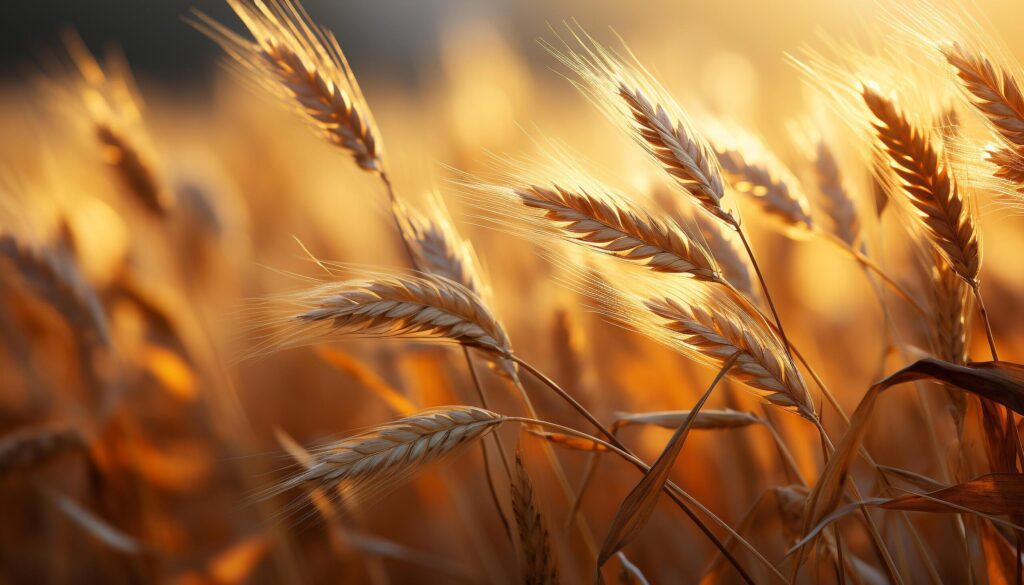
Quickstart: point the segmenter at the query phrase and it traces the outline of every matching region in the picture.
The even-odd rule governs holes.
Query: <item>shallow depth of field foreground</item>
[[[29,5],[2,28],[9,52],[0,61],[0,584],[651,583],[1021,585],[1024,575],[1024,75],[1023,5],[993,0],[820,0],[639,3],[441,1],[428,3],[268,0],[169,0],[123,11],[58,1],[43,18]]]

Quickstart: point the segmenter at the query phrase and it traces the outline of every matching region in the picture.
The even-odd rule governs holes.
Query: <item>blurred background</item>
[[[309,131],[298,118],[225,71],[223,51],[186,22],[194,8],[241,33],[242,27],[225,3],[213,0],[50,0],[7,3],[0,18],[0,236],[17,263],[0,264],[0,434],[35,437],[36,429],[59,429],[49,445],[63,457],[0,471],[0,583],[127,583],[424,582],[513,582],[516,563],[485,490],[476,451],[334,521],[316,517],[296,522],[283,511],[290,499],[253,504],[248,497],[285,476],[284,444],[312,444],[397,417],[380,390],[392,389],[421,407],[472,401],[470,379],[458,351],[425,345],[365,340],[238,361],[250,345],[245,303],[304,285],[293,273],[322,276],[295,238],[315,256],[374,268],[403,266],[403,255],[380,182]],[[450,181],[456,171],[484,172],[496,156],[536,154],[536,141],[559,140],[586,158],[588,170],[622,190],[656,197],[663,178],[635,145],[574,89],[538,39],[555,42],[573,19],[604,44],[619,48],[618,34],[684,106],[729,119],[761,135],[802,179],[810,162],[790,130],[813,106],[797,72],[783,56],[830,38],[874,42],[881,28],[871,0],[596,1],[592,0],[306,0],[311,18],[335,33],[374,112],[399,194],[418,207],[437,189],[480,256],[495,292],[495,306],[516,346],[605,419],[617,411],[689,408],[715,373],[585,310],[583,298],[558,285],[559,269],[540,259],[535,243],[484,228]],[[828,247],[793,241],[744,210],[790,335],[851,411],[870,383],[905,360],[886,345],[886,327],[872,289],[857,265]],[[790,482],[763,427],[726,433],[698,433],[686,443],[687,468],[701,471],[673,476],[691,493],[735,526],[764,491]],[[121,175],[124,149],[96,143],[95,113],[67,56],[62,30],[74,29],[114,80],[122,54],[137,84],[126,125],[155,169],[156,200],[140,201]],[[985,292],[1004,359],[1024,359],[1024,339],[1013,317],[1024,311],[1021,227],[985,196],[981,208],[986,243]],[[925,410],[910,392],[890,397],[868,442],[889,463],[939,477],[953,440],[940,399]],[[707,540],[665,503],[629,555],[655,583],[696,582],[712,553]],[[534,441],[523,440],[567,583],[586,582],[590,576],[583,545],[564,530],[566,507]],[[772,413],[737,384],[714,397],[714,406],[754,411],[775,423],[807,478],[822,465],[815,431],[794,416]],[[635,479],[624,467],[606,465],[584,510],[600,536]],[[1024,55],[1024,1],[979,0],[972,11],[1019,56]],[[930,281],[910,268],[905,233],[888,218],[871,235],[886,234],[886,259],[911,289],[925,297]],[[856,154],[842,159],[866,218],[872,208],[868,166]],[[750,536],[773,559],[785,552],[776,513]],[[658,456],[669,431],[645,428],[628,437],[646,459]],[[920,522],[934,550],[949,551],[950,522],[928,518]],[[957,551],[934,559],[948,583],[968,579]],[[540,409],[563,423],[579,422],[530,381]],[[502,378],[484,373],[499,409],[517,407]],[[863,533],[851,529],[846,542],[855,553],[874,562]],[[569,477],[578,478],[586,465],[582,453],[562,454]],[[69,308],[47,295],[63,286],[87,302]],[[903,317],[909,344],[919,343],[924,325]],[[971,355],[985,356],[985,337],[975,322]],[[920,447],[935,427],[941,436],[925,461]],[[84,338],[85,322],[106,333],[107,344]],[[920,575],[919,558],[900,559]],[[894,539],[909,550],[909,536],[900,531]]]

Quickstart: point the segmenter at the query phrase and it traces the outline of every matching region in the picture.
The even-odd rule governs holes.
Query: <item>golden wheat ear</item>
[[[270,497],[306,484],[329,489],[339,489],[345,496],[357,498],[371,496],[396,486],[430,463],[455,454],[480,439],[504,421],[504,417],[484,409],[466,406],[446,406],[424,410],[414,414],[373,428],[367,431],[311,451],[311,458],[306,469],[271,489],[265,496]]]
[[[522,578],[524,583],[534,585],[557,585],[559,581],[557,566],[549,538],[549,533],[542,515],[535,501],[533,485],[524,465],[520,451],[517,448],[515,460],[515,471],[511,485],[511,502],[519,536]]]
[[[403,338],[452,342],[487,352],[498,358],[510,358],[512,351],[510,341],[502,326],[478,296],[461,285],[445,278],[428,274],[416,276],[378,276],[373,278],[330,283],[264,301],[251,313],[256,344],[247,357],[288,348],[306,346],[350,337]]]
[[[691,196],[700,209],[730,225],[737,224],[733,215],[723,207],[724,183],[715,154],[709,144],[690,122],[685,112],[662,86],[631,54],[628,60],[598,43],[583,31],[571,28],[569,32],[575,43],[563,43],[562,47],[546,46],[553,56],[575,73],[580,82],[573,82],[586,95],[611,119],[619,125],[671,178],[672,184]]]
[[[253,40],[245,39],[202,13],[196,13],[195,26],[219,44],[251,80],[268,91],[314,126],[328,142],[350,154],[359,167],[367,171],[382,172],[382,151],[372,117],[358,84],[334,36],[328,31],[314,24],[300,4],[292,0],[226,0],[252,35]]]
[[[958,189],[956,181],[940,153],[924,131],[912,125],[891,99],[869,85],[863,85],[862,98],[874,117],[873,125],[880,150],[885,155],[887,164],[898,178],[898,185],[931,243],[958,275],[973,286],[977,281],[980,265],[980,255],[977,230],[969,208]]]

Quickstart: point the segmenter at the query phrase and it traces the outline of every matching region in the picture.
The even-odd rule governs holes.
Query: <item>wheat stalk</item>
[[[665,297],[644,300],[644,306],[661,321],[656,325],[665,332],[655,332],[656,338],[669,331],[669,341],[682,351],[705,363],[720,368],[730,356],[738,352],[740,356],[729,372],[729,376],[761,392],[763,398],[772,404],[793,411],[810,420],[815,421],[814,408],[802,377],[788,358],[782,341],[762,325],[763,321],[719,295],[704,302]]]
[[[876,119],[873,124],[880,147],[887,158],[888,165],[898,177],[900,189],[912,207],[929,241],[960,277],[973,286],[977,282],[980,260],[977,232],[968,207],[958,191],[955,179],[929,139],[922,131],[911,124],[890,99],[865,84],[862,93],[864,101]]]
[[[533,485],[522,461],[521,453],[517,450],[516,455],[515,472],[511,486],[511,496],[512,508],[518,530],[521,552],[522,582],[527,585],[556,585],[559,581],[556,563],[549,539],[548,531],[543,518],[535,502]]]
[[[305,484],[314,484],[324,488],[339,487],[354,498],[377,488],[391,487],[415,473],[425,465],[455,453],[484,436],[505,419],[499,415],[480,408],[465,406],[445,406],[430,409],[375,427],[367,431],[311,451],[311,460],[307,468],[273,488],[265,495],[272,496]]]
[[[708,430],[740,428],[763,422],[760,418],[750,413],[727,409],[700,409],[689,428]],[[677,429],[691,417],[691,410],[677,410],[656,412],[634,413],[618,412],[615,416],[615,425],[619,427],[635,424],[657,425],[664,428]]]
[[[557,224],[562,234],[583,245],[628,261],[641,264],[656,272],[686,274],[698,279],[713,282],[721,282],[717,264],[709,251],[698,241],[690,237],[675,223],[658,219],[645,212],[637,210],[623,202],[592,194],[581,188],[576,190],[565,188],[556,184],[549,188],[537,185],[514,189],[515,194],[525,206],[543,211],[546,219]]]
[[[333,34],[313,23],[303,8],[292,0],[226,0],[248,29],[254,40],[250,41],[232,32],[205,15],[199,14],[198,27],[220,45],[253,80],[302,114],[332,144],[349,153],[362,169],[374,172],[383,172],[381,153],[373,121],[358,84]]]

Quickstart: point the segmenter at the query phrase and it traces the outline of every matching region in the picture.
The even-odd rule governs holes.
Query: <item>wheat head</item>
[[[656,272],[686,274],[698,279],[717,282],[721,280],[717,264],[702,242],[691,237],[675,223],[658,219],[623,202],[611,198],[592,194],[583,189],[569,189],[556,184],[549,187],[533,185],[514,189],[514,193],[526,207],[544,211],[543,217],[557,225],[564,236],[584,246],[646,267]]]
[[[784,225],[807,230],[813,225],[807,198],[794,175],[782,163],[751,137],[746,137],[743,145],[720,141],[713,142],[713,148],[726,179],[732,188],[742,194],[752,197],[766,213],[781,220]]]
[[[860,235],[860,223],[856,206],[843,182],[838,163],[832,150],[824,140],[818,140],[815,150],[814,168],[819,191],[822,195],[822,206],[832,225],[834,234],[851,247],[855,247]]]
[[[83,449],[86,445],[85,438],[77,428],[66,426],[51,426],[53,427],[30,428],[10,434],[0,439],[0,478],[38,466],[62,454]]]
[[[643,302],[647,310],[659,319],[655,325],[664,331],[654,331],[656,338],[665,338],[673,346],[701,362],[720,368],[729,357],[738,352],[740,356],[728,375],[756,390],[768,403],[793,411],[814,421],[814,408],[802,377],[786,356],[782,341],[764,325],[763,321],[738,304],[721,295],[706,295],[691,299],[668,296],[647,299]]]
[[[313,23],[304,9],[295,0],[226,0],[248,29],[254,40],[247,40],[200,13],[196,25],[222,47],[254,81],[301,114],[332,144],[350,154],[359,167],[370,172],[382,172],[382,154],[370,112],[357,82],[333,34]]]
[[[484,436],[505,419],[501,416],[483,409],[466,406],[445,406],[430,409],[375,427],[367,431],[311,451],[312,459],[308,468],[275,487],[266,495],[271,496],[309,483],[325,488],[340,488],[350,497],[359,497],[375,490],[391,487],[415,473],[425,465],[455,453]]]
[[[864,85],[861,96],[875,118],[873,125],[879,145],[889,166],[897,176],[899,186],[930,242],[960,277],[969,283],[976,283],[980,266],[980,257],[977,230],[969,208],[958,190],[956,181],[930,139],[922,130],[912,125],[891,100],[872,87]]]
[[[521,455],[517,450],[514,476],[511,486],[511,496],[512,508],[518,531],[522,558],[522,582],[527,585],[556,585],[559,581],[556,563],[549,539],[549,535],[543,518],[535,502],[533,485],[523,463]]]

